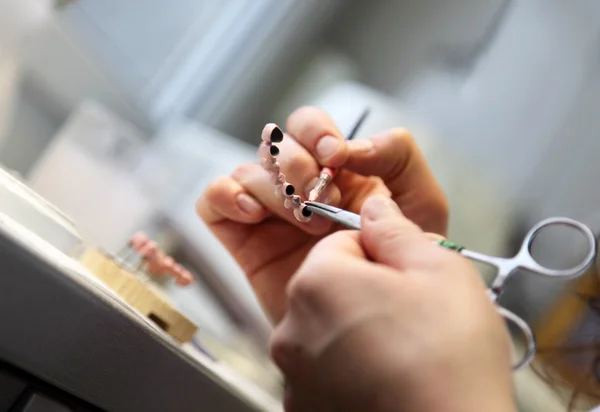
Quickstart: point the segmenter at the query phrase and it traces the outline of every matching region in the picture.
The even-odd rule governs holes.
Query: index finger
[[[291,114],[288,119],[286,124],[287,132],[295,138],[317,161],[321,166],[334,167],[339,167],[348,159],[348,149],[346,141],[330,116],[324,111],[314,107],[305,106],[298,109]]]
[[[349,153],[348,161],[344,164],[344,168],[365,176],[376,176],[381,177],[392,194],[392,198],[401,208],[403,213],[417,224],[425,231],[445,234],[447,225],[448,205],[445,195],[434,176],[421,152],[409,131],[405,129],[394,129],[366,140],[348,141]]]

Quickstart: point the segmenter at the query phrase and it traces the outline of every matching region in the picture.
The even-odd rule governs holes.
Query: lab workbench
[[[107,411],[147,412],[160,411],[251,411],[278,410],[276,404],[236,385],[235,379],[229,379],[199,353],[183,348],[121,301],[99,282],[85,274],[85,270],[74,261],[44,245],[41,240],[18,233],[17,225],[11,226],[9,220],[0,220],[0,325],[0,412]]]

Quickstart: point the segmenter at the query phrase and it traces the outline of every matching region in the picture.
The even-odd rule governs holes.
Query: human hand
[[[287,135],[279,146],[281,153],[278,160],[288,181],[307,197],[307,192],[312,188],[320,170],[320,166],[343,167],[321,197],[329,204],[358,212],[366,198],[378,194],[390,197],[401,207],[405,215],[426,231],[445,234],[448,216],[446,199],[409,132],[401,129],[392,130],[367,140],[346,142],[330,117],[319,109],[305,107],[294,112],[287,121]],[[312,247],[334,229],[331,222],[317,216],[307,223],[298,223],[291,211],[284,208],[282,199],[276,198],[273,193],[274,186],[268,173],[257,162],[241,165],[231,176],[220,178],[211,184],[197,202],[197,213],[233,256],[242,268],[267,314],[276,322],[284,312],[284,290],[289,279],[304,260]]]
[[[288,412],[309,411],[374,411],[512,412],[516,410],[512,399],[510,343],[505,325],[485,292],[484,285],[474,267],[460,255],[438,246],[419,228],[404,217],[396,205],[387,198],[378,196],[366,200],[361,211],[361,232],[340,231],[325,238],[315,246],[291,280],[287,289],[287,312],[272,334],[271,349],[273,358],[287,378],[285,406]]]

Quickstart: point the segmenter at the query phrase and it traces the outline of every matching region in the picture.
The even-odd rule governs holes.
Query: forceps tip
[[[344,210],[339,208],[322,203],[309,201],[304,202],[304,203],[308,209],[314,212],[315,210],[326,211],[330,213],[334,214],[338,213]]]

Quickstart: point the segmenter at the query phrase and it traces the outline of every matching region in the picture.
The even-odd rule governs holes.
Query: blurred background
[[[146,229],[193,271],[198,282],[186,289],[165,282],[162,286],[184,312],[200,326],[199,339],[224,363],[276,394],[279,380],[265,350],[270,328],[241,271],[195,216],[194,203],[208,182],[247,161],[253,161],[264,123],[284,123],[288,114],[300,105],[315,105],[328,111],[345,133],[367,105],[373,109],[358,138],[398,125],[411,129],[451,201],[451,238],[484,253],[508,255],[518,247],[522,235],[538,220],[555,215],[571,216],[600,231],[599,194],[597,184],[600,115],[600,3],[594,0],[471,0],[373,1],[312,0],[103,0],[72,0],[53,3],[53,13],[31,38],[0,51],[0,86],[12,84],[5,94],[12,96],[0,116],[0,163],[73,219],[86,242],[116,252],[136,229]],[[502,302],[540,329],[553,322],[550,315],[572,291],[573,284],[517,276]],[[521,411],[567,411],[573,379],[561,375],[562,392],[554,390],[534,373],[528,370],[515,376]],[[550,243],[538,254],[563,261],[570,256],[558,256]],[[578,366],[588,380],[591,368]],[[552,334],[551,345],[561,340]],[[590,410],[593,399],[581,409]]]

